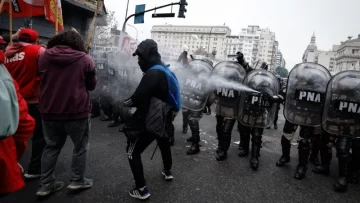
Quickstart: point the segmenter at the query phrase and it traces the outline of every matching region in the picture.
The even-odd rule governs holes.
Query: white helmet
[[[184,52],[185,50],[187,53],[189,49],[187,45],[183,45],[182,47]]]

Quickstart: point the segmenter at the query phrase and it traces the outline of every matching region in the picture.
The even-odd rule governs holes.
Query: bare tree
[[[111,33],[111,29],[117,29],[118,25],[118,23],[116,20],[115,15],[115,11],[109,11],[107,15],[106,16],[106,24],[105,26],[99,25],[96,26],[95,31],[93,42],[94,45],[97,46],[112,46],[114,43],[114,37]],[[97,21],[99,22],[98,24],[102,24],[100,22],[104,20],[105,19],[98,18]]]

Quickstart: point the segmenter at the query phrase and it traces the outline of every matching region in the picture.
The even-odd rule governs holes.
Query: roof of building
[[[313,37],[312,35],[310,43],[307,47],[307,50],[312,51],[316,51],[317,49],[316,40],[315,33],[313,33]]]

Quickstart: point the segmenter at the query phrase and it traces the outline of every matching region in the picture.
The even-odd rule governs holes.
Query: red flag
[[[45,14],[44,7],[44,0],[5,0],[2,11],[9,13],[9,2],[12,1],[12,17],[15,18],[25,17],[40,16]]]
[[[44,6],[45,10],[45,18],[49,21],[56,26],[56,10],[57,8],[58,22],[58,31],[60,31],[64,30],[64,28],[62,12],[61,0],[45,0]]]

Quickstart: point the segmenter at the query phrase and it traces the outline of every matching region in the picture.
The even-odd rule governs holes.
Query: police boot
[[[252,159],[251,157],[250,163],[251,169],[256,171],[257,170],[259,165],[259,161],[258,158],[260,153],[261,143],[253,143],[252,146],[251,153]]]
[[[240,141],[238,149],[239,149],[239,153],[238,156],[240,157],[244,157],[248,156],[249,152],[249,148],[250,140],[248,136],[249,135],[240,135]]]
[[[320,136],[314,136],[312,139],[311,153],[309,159],[309,161],[315,165],[315,166],[319,166],[321,164],[319,160],[318,155],[320,150],[321,144]]]
[[[200,147],[199,143],[200,141],[200,137],[198,133],[197,135],[193,135],[193,139],[192,137],[193,141],[192,144],[190,148],[187,152],[188,155],[192,155],[197,154],[200,152]]]
[[[340,160],[339,158],[339,176],[335,184],[333,184],[334,190],[337,192],[344,192],[346,191],[348,187],[349,169],[348,165],[345,162],[344,164],[344,160]]]
[[[289,140],[284,136],[283,135],[281,139],[282,151],[282,155],[278,161],[277,160],[276,166],[281,167],[285,165],[285,164],[290,162],[290,155],[291,145],[290,140]]]
[[[199,145],[200,139],[200,133],[199,124],[197,120],[191,120],[190,126],[192,134],[191,140],[192,138],[192,144],[190,148],[187,152],[188,155],[191,155],[199,153],[200,151],[199,147],[201,146]]]
[[[221,161],[225,160],[227,157],[227,151],[223,148],[225,148],[224,145],[224,141],[225,141],[223,136],[219,136],[218,139],[218,146],[216,150],[216,160]]]
[[[332,149],[331,149],[327,145],[323,146],[320,152],[321,156],[321,164],[312,170],[313,172],[317,174],[321,174],[328,175],[330,171],[329,171],[332,155]]]
[[[229,135],[225,136],[220,138],[222,139],[219,138],[219,144],[216,152],[217,154],[216,158],[219,162],[220,161],[227,159],[227,152],[230,146],[231,140],[231,136]]]
[[[299,180],[303,179],[306,173],[307,169],[308,159],[310,152],[310,143],[308,139],[301,139],[299,142],[298,152],[299,158],[299,163],[297,166],[296,171],[294,177],[295,179]]]
[[[112,120],[108,125],[108,127],[115,127],[121,124],[120,123],[120,122],[117,118],[116,120]]]
[[[277,123],[274,123],[274,129],[278,129]]]
[[[99,119],[102,121],[110,121],[111,119],[109,116],[105,115]]]

